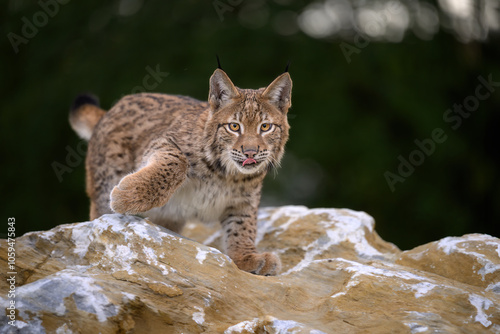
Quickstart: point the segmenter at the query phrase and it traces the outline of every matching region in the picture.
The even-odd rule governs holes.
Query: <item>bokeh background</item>
[[[500,237],[499,129],[500,125],[500,2],[496,0],[379,0],[373,1],[351,0],[278,0],[152,1],[138,0],[88,1],[50,0],[6,0],[0,12],[2,30],[0,91],[1,121],[1,215],[4,219],[3,238],[7,230],[7,217],[15,217],[17,236],[32,230],[45,230],[59,224],[88,220],[88,201],[84,188],[84,143],[70,130],[67,113],[73,99],[79,92],[92,92],[100,97],[103,108],[108,109],[123,95],[144,91],[189,95],[205,101],[208,94],[208,80],[216,66],[215,54],[219,55],[224,69],[240,88],[255,88],[267,85],[291,62],[290,71],[294,84],[290,115],[291,135],[282,167],[276,175],[270,174],[266,181],[262,205],[302,204],[311,207],[344,207],[365,211],[376,219],[376,229],[383,238],[404,249],[447,236],[478,232]],[[440,133],[433,145],[429,142],[436,131]],[[415,141],[428,145],[419,149]]]

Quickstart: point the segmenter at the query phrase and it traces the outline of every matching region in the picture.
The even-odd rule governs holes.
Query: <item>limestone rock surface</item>
[[[262,277],[240,271],[228,257],[220,252],[220,232],[217,225],[187,224],[184,233],[189,239],[181,237],[146,220],[131,216],[106,215],[89,222],[61,225],[49,231],[29,233],[16,239],[16,326],[9,325],[7,317],[0,317],[0,333],[312,333],[500,333],[500,240],[490,236],[477,234],[446,238],[406,251],[400,251],[396,246],[381,239],[374,229],[374,220],[368,214],[345,209],[312,209],[296,206],[260,209],[257,246],[260,251],[274,251],[281,257],[283,265],[282,273],[275,277]],[[9,305],[7,275],[5,269],[0,275],[0,305],[4,310]],[[7,241],[0,240],[2,269],[7,267]]]

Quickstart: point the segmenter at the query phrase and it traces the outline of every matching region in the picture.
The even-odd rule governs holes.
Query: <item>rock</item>
[[[283,273],[275,277],[262,277],[240,271],[229,258],[214,247],[220,247],[220,233],[216,225],[188,224],[183,234],[195,241],[182,237],[140,218],[120,215],[107,215],[90,222],[61,225],[49,231],[29,233],[16,239],[16,326],[9,325],[7,317],[0,318],[0,333],[439,333],[500,333],[500,240],[490,236],[476,234],[444,239],[402,252],[396,246],[381,239],[375,231],[373,219],[365,213],[344,209],[308,209],[304,207],[261,208],[259,216],[258,248],[262,251],[276,251],[283,261]],[[6,309],[10,301],[7,297],[9,287],[3,282],[0,286],[0,305]],[[2,239],[0,261],[3,269],[7,267],[7,241]],[[7,272],[1,272],[1,281],[6,282]]]
[[[498,259],[500,252],[500,248],[499,239],[487,235],[471,234],[459,238],[453,237],[449,237],[436,242],[421,246],[406,252],[398,259],[397,263],[440,275],[447,278],[456,280],[460,282],[484,288],[488,291],[494,291],[500,294],[500,262],[491,259]],[[458,264],[461,268],[456,268]]]

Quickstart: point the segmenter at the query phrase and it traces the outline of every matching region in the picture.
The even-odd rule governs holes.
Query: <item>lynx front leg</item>
[[[120,213],[134,214],[147,211],[155,207],[159,207],[165,205],[176,190],[183,182],[186,178],[188,167],[188,162],[183,153],[179,150],[177,146],[166,139],[160,139],[151,143],[145,152],[143,160],[143,167],[137,171],[122,178],[118,185],[112,189],[110,206],[113,211]]]
[[[271,253],[258,253],[255,246],[256,230],[256,209],[251,212],[237,211],[230,210],[227,214],[222,223],[224,235],[224,240],[227,253],[240,269],[255,274],[268,276],[278,274],[281,268],[281,263],[279,257]]]

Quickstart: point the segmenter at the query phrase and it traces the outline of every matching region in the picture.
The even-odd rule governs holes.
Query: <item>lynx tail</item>
[[[69,120],[71,126],[76,133],[83,139],[88,141],[91,138],[93,130],[96,125],[105,113],[105,111],[99,107],[99,102],[96,96],[89,94],[81,94],[76,97],[70,109]]]

